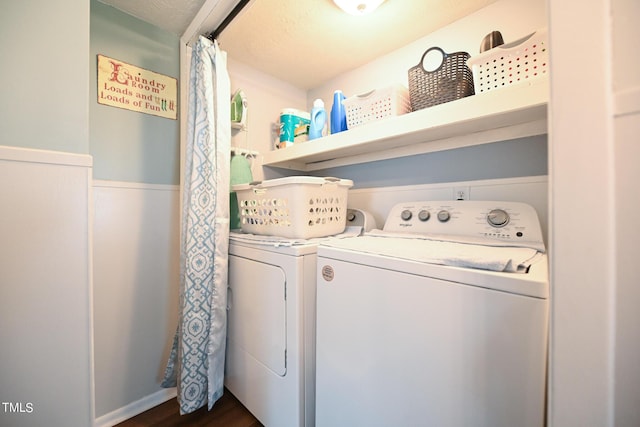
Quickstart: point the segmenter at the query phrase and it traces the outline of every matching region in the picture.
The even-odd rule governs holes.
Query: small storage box
[[[385,88],[374,90],[364,94],[350,97],[343,100],[343,104],[345,108],[348,129],[352,129],[370,122],[377,121],[385,118],[404,114],[411,111],[408,89],[399,84]]]
[[[471,56],[466,52],[447,53],[439,47],[430,47],[422,56],[420,63],[408,70],[409,87],[411,107],[414,111],[466,97],[474,94],[474,89],[472,72],[466,63]],[[429,63],[436,61],[428,69],[424,67],[426,57]]]
[[[540,29],[532,34],[508,44],[498,46],[468,60],[468,64],[472,68],[476,93],[481,93],[509,86],[517,83],[534,79],[549,74],[548,51],[548,37],[546,29]]]
[[[232,186],[232,190],[237,193],[241,229],[247,233],[304,239],[329,236],[343,232],[346,226],[347,199],[348,189],[353,186],[353,181],[344,179],[300,176],[289,177]]]

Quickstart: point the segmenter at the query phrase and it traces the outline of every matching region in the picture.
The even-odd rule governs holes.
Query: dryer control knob
[[[438,212],[437,217],[440,222],[445,222],[449,221],[451,217],[449,212],[445,210],[442,210]]]
[[[429,211],[425,210],[421,210],[418,215],[419,220],[424,222],[430,219],[430,215]]]
[[[401,219],[405,221],[407,221],[411,219],[412,217],[412,213],[410,210],[406,209],[401,212]]]
[[[491,226],[496,227],[503,227],[509,222],[510,218],[508,213],[502,209],[492,209],[487,215],[487,221]]]

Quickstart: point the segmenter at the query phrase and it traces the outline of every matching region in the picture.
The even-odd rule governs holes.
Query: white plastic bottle
[[[324,102],[320,99],[316,99],[313,104],[313,107],[311,111],[310,117],[309,140],[320,138],[327,135],[327,115],[326,111],[324,107]]]

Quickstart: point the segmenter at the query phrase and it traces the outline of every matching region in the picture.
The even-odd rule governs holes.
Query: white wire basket
[[[354,185],[351,180],[327,177],[297,176],[231,186],[237,195],[241,229],[245,232],[255,234],[304,239],[334,235],[343,232],[346,226],[347,199],[348,189]]]
[[[371,122],[394,116],[405,114],[411,111],[409,92],[407,88],[399,84],[371,91],[367,93],[350,97],[342,101],[345,108],[348,130],[365,124]]]
[[[467,62],[473,73],[475,93],[477,94],[506,87],[511,85],[529,81],[549,74],[549,54],[548,33],[546,29],[539,29],[533,33],[511,43],[498,46],[471,58]]]

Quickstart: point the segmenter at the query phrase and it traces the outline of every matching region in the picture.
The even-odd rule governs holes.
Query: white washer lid
[[[370,236],[364,236],[356,238],[322,243],[318,248],[318,257],[328,258],[351,263],[355,265],[363,265],[445,280],[533,297],[548,298],[548,263],[546,255],[536,251],[532,258],[528,262],[530,266],[526,274],[489,270],[458,265],[447,265],[443,263],[432,263],[416,259],[411,259],[412,252],[420,251],[420,247],[407,250],[406,241],[394,238],[382,239]],[[402,248],[401,253],[394,252],[391,248],[398,245]],[[323,268],[319,261],[318,267]],[[415,241],[419,243],[425,241]]]

